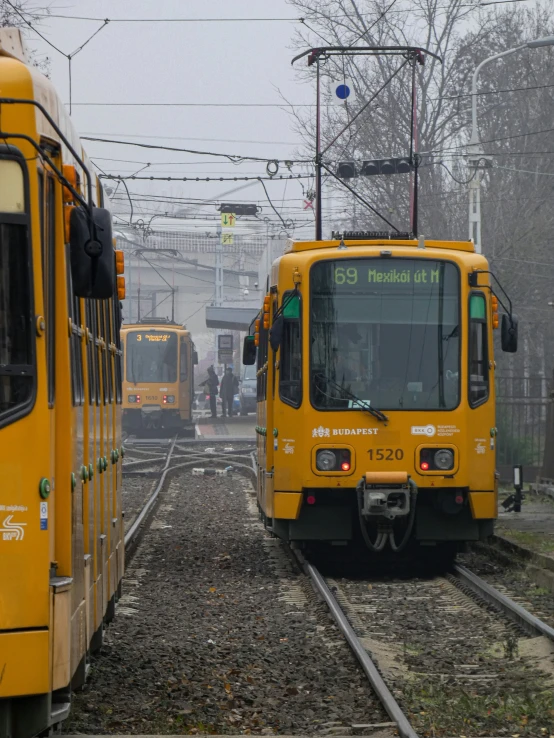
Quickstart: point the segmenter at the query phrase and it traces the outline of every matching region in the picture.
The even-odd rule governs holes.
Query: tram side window
[[[486,301],[484,295],[480,293],[470,295],[469,311],[469,405],[475,407],[486,401],[489,395],[488,335],[487,326],[487,316]]]
[[[102,399],[104,404],[107,404],[108,391],[107,372],[107,351],[105,347],[99,346],[102,380]],[[104,317],[103,313],[104,309],[102,301],[97,301],[97,331],[100,339],[105,339],[104,332]]]
[[[97,304],[95,301],[91,301],[91,321],[93,338],[92,345],[94,368],[96,405],[101,405],[101,396],[100,377],[101,373],[100,368],[100,362],[99,353],[101,350],[99,334],[97,311]]]
[[[46,214],[47,218],[46,233],[42,227],[43,238],[45,241],[43,263],[46,262],[45,289],[47,358],[48,384],[48,401],[49,407],[53,407],[55,399],[55,290],[56,286],[55,275],[55,269],[56,259],[55,255],[56,237],[56,227],[55,220],[56,214],[55,181],[52,177],[48,177],[46,189]]]
[[[281,400],[295,407],[299,407],[302,401],[302,352],[300,306],[300,297],[290,290],[283,295],[283,335],[280,352],[280,372],[279,391]]]
[[[185,340],[184,336],[182,336],[180,342],[180,381],[183,382],[187,380],[188,376],[188,346]]]
[[[112,331],[115,341],[117,351],[114,356],[115,378],[114,376],[115,386],[115,394],[116,404],[122,404],[122,366],[121,343],[120,335],[121,313],[119,301],[115,298],[112,298],[111,306],[112,320]]]
[[[89,405],[95,404],[96,400],[96,367],[94,358],[95,350],[95,331],[92,317],[93,313],[93,303],[88,298],[85,302],[85,307],[86,325],[92,337],[90,341],[87,335],[86,345],[88,376]]]
[[[75,398],[74,405],[83,405],[85,400],[84,385],[83,359],[82,354],[81,337],[77,331],[73,331],[71,339],[73,357]],[[82,326],[81,307],[80,298],[73,296],[73,321],[78,328]]]
[[[0,159],[0,427],[22,415],[26,408],[30,409],[35,387],[34,334],[34,323],[31,284],[31,256],[28,235],[28,217],[26,210],[25,184],[23,170],[19,162],[12,159]]]
[[[104,323],[104,330],[106,346],[107,383],[108,387],[108,394],[107,398],[109,403],[112,404],[114,399],[113,382],[113,372],[112,355],[110,351],[110,346],[112,343],[112,337],[110,313],[110,301],[108,300],[103,301]]]
[[[262,373],[261,369],[266,365],[268,357],[268,330],[264,329],[261,323],[259,333],[259,344],[257,354],[257,367],[258,371],[257,378],[257,400],[261,401],[266,399],[267,387],[267,367]]]
[[[80,299],[74,296],[71,277],[70,262],[69,245],[66,245],[66,278],[68,293],[68,313],[71,323],[71,333],[69,341],[71,377],[72,400],[73,406],[83,405],[85,400],[84,389],[84,380],[81,347],[81,340],[78,330],[82,324],[81,315]]]

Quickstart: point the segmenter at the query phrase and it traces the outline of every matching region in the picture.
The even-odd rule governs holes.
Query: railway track
[[[517,648],[518,636],[527,635],[533,638],[544,638],[554,644],[554,629],[465,567],[457,564],[446,577],[435,577],[427,581],[406,582],[368,581],[338,581],[325,576],[296,550],[295,555],[359,662],[371,685],[402,738],[418,738],[422,733],[418,731],[407,713],[405,686],[410,680],[410,671],[422,677],[419,669],[427,670],[427,676],[465,690],[470,685],[484,685],[486,693],[491,682],[498,688],[499,683],[531,678],[524,666],[514,660],[512,671],[500,676],[500,668],[493,669],[496,657],[483,663],[455,664],[463,641],[472,661],[477,661],[474,649],[483,646],[479,641],[483,633],[471,632],[480,629],[488,630],[489,641],[499,644],[504,638],[508,647]],[[431,652],[440,650],[441,644],[432,644],[435,634],[433,618],[429,617],[433,610],[444,631],[444,640],[451,650],[444,650],[444,663],[431,663],[416,651],[422,646],[406,615],[410,607],[410,602],[426,605],[419,613]],[[407,639],[413,638],[413,644],[403,643],[409,654],[403,667],[393,663],[398,655],[402,637],[398,631],[399,623],[408,628]],[[452,634],[452,622],[471,613],[473,617],[469,628]],[[447,662],[455,671],[443,674],[438,673]]]
[[[399,734],[404,738],[415,738],[428,733],[417,716],[409,686],[413,679],[424,679],[461,692],[472,689],[476,694],[488,695],[492,684],[501,691],[509,688],[509,684],[523,685],[538,678],[532,656],[524,664],[512,655],[518,643],[538,638],[554,644],[554,629],[464,566],[457,565],[445,576],[414,580],[366,579],[336,579],[321,572],[298,551],[293,551],[300,566],[327,607],[341,634],[350,646],[373,690]],[[124,461],[123,473],[126,477],[141,474],[153,479],[150,493],[124,535],[126,548],[133,556],[142,532],[146,530],[168,480],[180,471],[192,469],[193,474],[212,476],[236,473],[254,478],[253,451],[250,447],[235,449],[238,439],[229,438],[215,443],[204,439],[191,442],[175,438],[134,445]],[[505,653],[477,659],[476,654],[485,654],[494,647],[505,649]],[[468,735],[496,735],[495,731],[484,733],[482,728],[478,734],[467,730]],[[453,731],[435,733],[439,735],[454,735]]]
[[[140,476],[155,479],[154,484],[137,514],[126,526],[124,541],[126,551],[132,553],[141,533],[152,514],[168,479],[177,472],[191,467],[199,473],[216,476],[230,473],[234,470],[251,477],[254,472],[251,458],[252,448],[235,450],[233,444],[251,442],[250,438],[238,438],[228,437],[223,441],[217,441],[219,447],[224,442],[223,449],[215,447],[212,442],[203,439],[187,440],[176,436],[171,439],[140,439],[140,441],[126,438],[126,450],[130,447],[137,458],[130,459],[123,464],[123,477]]]

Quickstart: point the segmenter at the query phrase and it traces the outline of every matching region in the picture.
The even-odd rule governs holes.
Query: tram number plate
[[[374,449],[368,449],[369,459],[372,461],[399,461],[403,459],[404,453],[402,449],[396,448],[378,448]]]

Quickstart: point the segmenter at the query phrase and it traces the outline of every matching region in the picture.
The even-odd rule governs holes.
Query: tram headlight
[[[166,404],[174,404],[175,402],[175,396],[173,395],[163,395],[163,403]]]
[[[128,402],[131,403],[140,403],[140,396],[138,395],[129,395],[128,398]]]
[[[451,449],[439,449],[434,455],[434,464],[437,469],[446,471],[452,469],[454,465],[454,455]]]
[[[334,452],[330,450],[325,449],[317,452],[316,457],[316,465],[318,470],[323,471],[331,471],[335,469],[337,462],[337,458]]]

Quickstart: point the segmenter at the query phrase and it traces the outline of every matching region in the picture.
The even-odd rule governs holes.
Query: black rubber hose
[[[400,552],[405,548],[409,541],[413,528],[415,519],[417,495],[418,491],[417,486],[413,480],[409,478],[410,492],[410,503],[411,507],[408,525],[401,543],[397,545],[394,536],[394,530],[391,530],[388,537],[391,549],[395,552]]]
[[[357,493],[358,510],[361,533],[366,546],[372,551],[379,554],[385,547],[387,540],[387,534],[382,531],[378,532],[375,542],[372,542],[367,531],[362,512],[363,506],[363,486],[364,480],[362,479],[358,484],[356,489]]]

